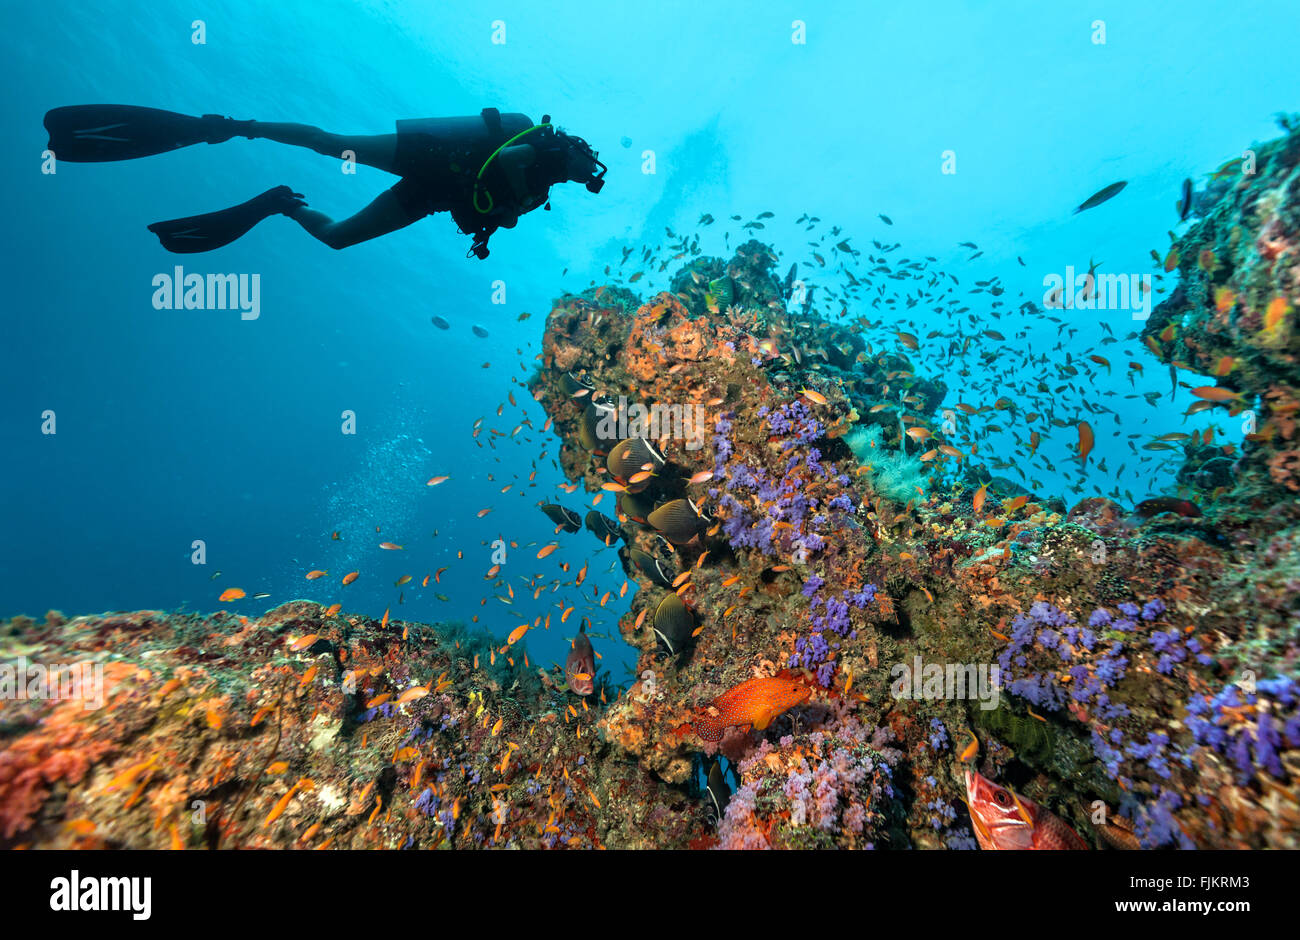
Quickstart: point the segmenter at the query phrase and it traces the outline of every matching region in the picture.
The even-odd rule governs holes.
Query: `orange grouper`
[[[578,634],[571,643],[571,648],[566,659],[565,671],[566,679],[570,689],[578,695],[586,697],[595,691],[594,676],[596,671],[593,646],[585,633],[586,619],[584,618]]]
[[[682,734],[690,728],[703,740],[716,743],[720,741],[726,728],[748,726],[756,730],[765,730],[775,718],[791,708],[807,702],[813,691],[807,678],[786,669],[774,677],[757,677],[741,683],[718,696],[709,707],[702,709],[695,721],[678,729]]]

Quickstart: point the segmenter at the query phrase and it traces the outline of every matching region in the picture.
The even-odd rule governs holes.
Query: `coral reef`
[[[1208,400],[1201,405],[1226,409],[1247,431],[1241,454],[1228,447],[1190,446],[1182,477],[1195,492],[1208,493],[1233,506],[1243,519],[1275,502],[1277,510],[1293,523],[1300,515],[1292,494],[1300,490],[1300,439],[1297,435],[1297,414],[1300,410],[1300,334],[1295,313],[1300,306],[1300,125],[1284,120],[1287,136],[1252,148],[1215,174],[1201,204],[1201,216],[1170,249],[1163,267],[1178,274],[1179,283],[1169,298],[1156,307],[1142,334],[1154,355],[1177,369],[1213,376],[1230,397]]]
[[[634,766],[601,760],[608,749],[594,729],[600,710],[557,688],[557,678],[523,666],[524,648],[501,651],[484,633],[328,613],[314,602],[284,603],[257,619],[218,614],[206,617],[144,612],[67,620],[53,615],[42,625],[19,617],[0,626],[4,662],[73,662],[102,667],[102,703],[96,707],[81,698],[0,701],[0,846],[135,848],[361,848],[681,846],[698,834],[704,816],[685,797]]]
[[[1249,425],[1241,447],[1198,435],[1186,442],[1178,494],[1127,507],[1091,492],[1071,507],[994,474],[951,414],[979,409],[946,401],[947,386],[925,374],[916,336],[859,318],[824,317],[791,301],[772,248],[750,240],[724,261],[683,240],[670,290],[643,299],[615,284],[560,297],[546,322],[542,361],[529,386],[560,439],[559,464],[576,486],[617,495],[617,519],[586,524],[612,543],[637,590],[619,631],[639,657],[631,687],[583,699],[560,689],[560,677],[514,662],[524,651],[450,626],[376,622],[296,601],[254,619],[141,613],[6,624],[4,658],[103,664],[105,705],[91,711],[69,702],[7,701],[0,705],[0,842],[44,846],[972,848],[977,844],[964,803],[966,768],[1006,783],[1096,848],[1300,848],[1300,502],[1300,361],[1294,308],[1300,305],[1300,132],[1256,148],[1253,172],[1225,171],[1198,200],[1202,212],[1163,263],[1180,281],[1143,330],[1148,351],[1188,377],[1204,408],[1220,408]],[[548,505],[560,530],[577,531],[582,516]]]
[[[658,578],[628,563],[641,588],[622,634],[641,651],[641,682],[611,708],[602,725],[616,753],[673,783],[687,781],[691,755],[720,752],[737,765],[740,785],[718,831],[722,846],[867,844],[969,847],[955,743],[977,742],[972,760],[1064,819],[1095,846],[1295,847],[1300,799],[1293,701],[1300,566],[1293,500],[1275,510],[1290,477],[1295,357],[1291,315],[1260,319],[1277,295],[1296,301],[1294,228],[1297,137],[1260,147],[1257,176],[1225,188],[1175,250],[1186,261],[1210,234],[1225,239],[1214,260],[1205,255],[1146,328],[1150,350],[1182,368],[1229,375],[1241,397],[1221,396],[1235,415],[1257,394],[1260,426],[1241,455],[1229,445],[1189,444],[1185,481],[1204,497],[1200,507],[1170,499],[1128,508],[1091,496],[1070,509],[978,468],[969,448],[939,416],[946,392],[905,358],[917,339],[900,331],[893,352],[862,342],[866,333],[774,301],[774,254],[751,241],[729,261],[697,257],[660,294],[635,310],[602,308],[598,294],[564,300],[551,315],[535,394],[554,420],[571,478],[618,493],[629,548],[659,554]],[[583,409],[557,385],[560,369],[581,371],[597,400],[708,404],[711,436],[696,450],[666,432],[652,438],[665,462],[634,494],[578,436]],[[878,790],[857,797],[870,824],[854,834],[807,798],[812,779],[847,735],[845,723],[890,735],[897,761],[841,749],[890,772]],[[791,667],[806,671],[822,692],[763,727],[732,729],[718,743],[680,731],[689,718],[749,680]],[[889,678],[912,668],[998,668],[1001,695],[905,694]],[[683,597],[699,624],[690,646],[668,655],[651,627],[660,598],[672,591]],[[688,495],[699,511],[700,531],[686,544],[668,544],[646,519],[653,507]],[[1232,290],[1238,307],[1215,306],[1215,286]],[[716,304],[718,280],[728,280],[726,310]]]

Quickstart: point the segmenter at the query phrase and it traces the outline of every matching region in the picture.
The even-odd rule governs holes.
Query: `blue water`
[[[546,417],[524,390],[552,297],[588,286],[628,246],[663,244],[665,226],[690,234],[700,215],[776,213],[761,236],[797,261],[832,223],[864,250],[875,237],[913,259],[931,255],[966,284],[999,275],[1013,311],[1020,293],[1041,301],[1043,276],[1102,259],[1103,271],[1151,272],[1150,250],[1166,251],[1181,179],[1198,180],[1253,141],[1275,137],[1274,112],[1297,108],[1295,3],[1178,3],[698,4],[338,2],[105,2],[62,9],[8,0],[0,11],[6,147],[0,151],[6,218],[4,331],[0,352],[0,614],[147,608],[215,609],[224,586],[246,589],[245,614],[297,596],[417,621],[474,617],[499,635],[549,609],[521,589],[520,577],[587,559],[602,591],[623,581],[587,532],[568,538],[545,565],[525,545],[555,538],[536,501],[556,496],[558,440],[539,431]],[[130,162],[41,169],[44,111],[63,104],[113,102],[313,124],[338,133],[388,133],[396,118],[476,114],[484,105],[543,116],[590,141],[610,169],[601,195],[571,184],[552,190],[552,206],[493,236],[489,260],[466,260],[467,242],[445,214],[337,253],[277,216],[231,246],[203,256],[166,255],[145,224],[222,207],[286,182],[334,218],[350,215],[395,181],[373,168],[345,176],[336,161],[276,143],[239,139]],[[261,317],[244,322],[237,312],[154,310],[151,279],[180,262],[190,272],[261,273]],[[1097,420],[1097,452],[1114,469],[1129,452],[1120,434],[1181,430],[1186,393],[1154,410],[1137,401],[1119,427]],[[1126,311],[1080,313],[1069,351],[1086,356],[1108,322],[1119,338],[1140,327]],[[515,611],[492,598],[483,578],[495,538],[520,543],[504,569],[518,596]],[[1045,492],[1068,492],[1070,432],[1058,431],[1042,447],[1060,472],[1034,471]],[[1056,332],[1008,317],[987,324],[1058,360]],[[1122,484],[1137,498],[1168,488],[1169,470],[1134,461]],[[1132,341],[1106,350],[1116,374],[1095,379],[1091,391],[1130,393],[1120,348],[1146,354]],[[1120,178],[1130,182],[1118,199],[1074,217],[1070,210],[1093,192]],[[470,434],[477,418],[507,434],[526,416],[533,428],[480,448]],[[562,657],[562,631],[529,638],[537,660]],[[1010,359],[989,367],[1009,389],[1029,373]],[[1148,356],[1144,388],[1169,392],[1167,372]],[[721,222],[700,237],[705,253],[724,253]],[[444,564],[443,603],[418,580]],[[599,611],[595,630],[612,632],[622,601]],[[805,211],[826,220],[811,236],[793,221]],[[949,328],[919,307],[913,315],[921,330]],[[1087,485],[1107,493],[1118,481],[1094,471]],[[790,42],[794,17],[806,19],[806,45]],[[206,566],[190,563],[193,540],[207,543]],[[192,20],[206,22],[206,45],[190,42]],[[956,152],[957,173],[940,173],[943,150]],[[340,433],[343,411],[356,412],[357,434]],[[57,434],[40,433],[45,410],[56,412]],[[1106,44],[1093,43],[1093,20],[1105,20]],[[363,577],[343,590],[337,577],[357,568]],[[505,22],[505,44],[493,44],[493,19]],[[493,282],[505,282],[506,303],[492,304]],[[402,553],[376,549],[382,538],[407,545]],[[611,668],[627,654],[602,643]],[[305,582],[310,568],[329,568],[330,578]],[[400,607],[394,580],[411,573]],[[536,460],[537,487],[522,485]],[[1061,417],[1085,416],[1063,401]]]

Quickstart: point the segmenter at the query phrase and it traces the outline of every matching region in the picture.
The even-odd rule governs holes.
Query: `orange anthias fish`
[[[1095,441],[1093,429],[1087,421],[1081,421],[1078,425],[1078,433],[1079,437],[1078,446],[1078,458],[1081,462],[1081,464],[1086,466],[1088,456],[1092,451]]]
[[[720,695],[689,727],[703,740],[711,742],[720,741],[724,730],[729,727],[748,726],[756,730],[765,730],[774,719],[786,711],[807,701],[812,693],[812,688],[805,678],[788,669],[771,678],[760,677],[747,680]]]
[[[1086,850],[1090,846],[1063,820],[1032,801],[994,783],[977,772],[967,769],[965,775],[968,805],[974,830],[980,847],[985,850]]]
[[[1203,386],[1191,389],[1191,394],[1209,402],[1222,402],[1237,401],[1242,399],[1242,394],[1221,386]]]

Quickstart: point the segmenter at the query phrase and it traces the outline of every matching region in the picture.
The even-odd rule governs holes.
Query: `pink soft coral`
[[[30,826],[50,794],[50,785],[62,781],[74,786],[83,779],[93,763],[113,746],[89,740],[89,728],[83,725],[54,722],[53,717],[67,718],[68,713],[57,710],[48,723],[12,742],[0,754],[0,838],[10,839]]]

